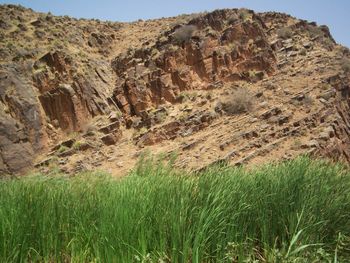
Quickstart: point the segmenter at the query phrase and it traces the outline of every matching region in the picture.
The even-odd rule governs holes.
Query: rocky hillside
[[[226,161],[233,165],[256,164],[272,160],[289,159],[304,153],[350,162],[350,69],[349,50],[335,43],[326,26],[321,26],[280,13],[257,13],[244,9],[233,9],[154,20],[125,23],[106,22],[55,16],[12,5],[2,5],[0,12],[0,173],[22,173],[34,168],[49,172],[56,166],[67,173],[99,168],[119,176],[131,169],[144,151],[161,155],[166,158],[177,154],[175,164],[182,168],[198,170],[217,162]]]

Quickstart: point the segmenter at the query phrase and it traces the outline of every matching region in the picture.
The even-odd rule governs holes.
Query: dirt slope
[[[176,165],[188,169],[201,169],[213,163],[224,161],[237,165],[245,163],[258,164],[273,160],[288,159],[304,153],[350,162],[350,135],[349,97],[350,71],[349,50],[335,43],[326,26],[321,26],[278,13],[256,13],[244,9],[218,10],[214,12],[130,23],[118,23],[60,17],[39,13],[18,6],[2,5],[0,12],[0,173],[22,173],[34,168],[50,172],[54,166],[68,173],[91,169],[104,169],[116,175],[122,175],[134,166],[143,151],[166,156],[177,155]]]

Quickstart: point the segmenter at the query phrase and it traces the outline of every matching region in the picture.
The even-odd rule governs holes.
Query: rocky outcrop
[[[179,137],[184,137],[189,136],[204,129],[209,126],[216,117],[216,114],[208,112],[197,112],[190,115],[185,119],[170,122],[150,130],[145,133],[138,136],[134,138],[137,145],[142,146],[153,145],[161,142],[167,140],[173,140]]]
[[[116,88],[113,96],[118,106],[128,115],[140,115],[148,108],[160,105],[166,101],[172,103],[176,102],[176,98],[183,90],[208,89],[218,82],[231,82],[239,80],[251,81],[261,71],[261,77],[271,74],[274,70],[276,58],[268,42],[264,31],[265,25],[254,13],[249,13],[250,18],[245,20],[239,18],[238,10],[221,10],[193,19],[186,25],[180,25],[165,33],[153,47],[146,46],[141,49],[131,51],[116,58],[112,61],[112,66],[118,77]],[[188,36],[186,40],[178,41],[176,31],[189,26],[197,29],[193,36]],[[235,21],[227,21],[231,17],[236,17]]]
[[[0,172],[22,172],[31,166],[36,153],[41,151],[46,138],[44,131],[43,133],[44,122],[35,92],[32,89],[31,84],[28,80],[28,76],[25,75],[25,69],[17,65],[11,64],[6,66],[2,65],[0,68],[0,154]]]
[[[96,65],[97,63],[92,64],[87,74],[82,74],[78,72],[78,67],[74,63],[70,57],[61,52],[49,52],[38,60],[34,65],[35,73],[33,77],[34,85],[40,92],[39,99],[46,115],[53,124],[65,131],[79,131],[92,117],[102,114],[108,114],[117,107],[109,98],[112,93],[113,87],[110,85],[114,78],[110,76],[110,70],[106,64],[100,63]]]
[[[350,163],[350,150],[349,146],[350,142],[350,76],[339,75],[335,75],[327,79],[327,82],[335,88],[336,92],[332,97],[334,96],[334,100],[333,104],[334,114],[335,118],[328,127],[326,127],[320,135],[320,146],[318,152],[322,156],[330,158],[337,161],[341,161],[345,163]]]
[[[257,14],[247,9],[218,10],[214,12],[130,23],[117,23],[62,17],[39,13],[17,6],[0,6],[0,38],[5,40],[0,42],[0,173],[23,173],[34,166],[48,173],[52,162],[67,173],[98,167],[114,172],[126,171],[134,165],[144,148],[155,154],[178,155],[176,166],[200,170],[213,163],[224,162],[237,165],[292,158],[304,153],[350,162],[349,65],[342,66],[340,61],[350,56],[348,49],[336,45],[327,27],[274,12]],[[228,110],[236,102],[249,105],[242,110]]]

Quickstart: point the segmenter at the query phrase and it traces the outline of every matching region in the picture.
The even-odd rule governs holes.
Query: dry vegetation
[[[239,88],[235,90],[234,90],[231,95],[229,95],[227,99],[222,102],[223,110],[229,114],[238,114],[246,112],[250,112],[253,108],[253,97],[247,89],[243,88]]]
[[[196,26],[192,25],[184,25],[179,28],[174,32],[173,37],[177,43],[181,44],[181,43],[189,41],[191,38],[196,29]]]
[[[341,62],[341,67],[344,72],[350,72],[350,59],[343,59]]]
[[[293,36],[293,32],[290,28],[286,27],[284,27],[282,28],[278,30],[277,29],[277,34],[279,38],[283,39],[287,39],[292,37]]]

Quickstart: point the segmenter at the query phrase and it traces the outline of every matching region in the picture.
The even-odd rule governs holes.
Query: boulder
[[[113,145],[114,145],[120,140],[121,136],[121,132],[116,132],[118,133],[110,133],[105,135],[100,138],[104,144],[108,146]]]

